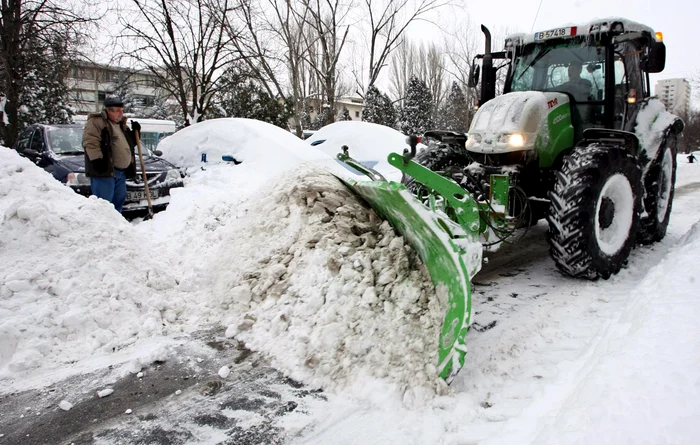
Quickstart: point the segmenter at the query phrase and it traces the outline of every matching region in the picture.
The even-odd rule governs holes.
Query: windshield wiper
[[[531,67],[540,60],[552,49],[550,48],[544,48],[536,57],[524,68],[522,72],[515,81],[519,80],[525,73]]]

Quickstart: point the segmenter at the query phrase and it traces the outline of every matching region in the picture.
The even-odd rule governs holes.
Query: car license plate
[[[144,189],[140,191],[127,191],[126,201],[140,201],[146,199],[146,193]],[[159,194],[157,190],[149,190],[151,199],[155,199],[158,198]]]
[[[562,28],[558,28],[550,30],[535,33],[534,37],[536,41],[549,39],[554,38],[564,37],[571,36],[576,34],[576,27],[566,27]]]

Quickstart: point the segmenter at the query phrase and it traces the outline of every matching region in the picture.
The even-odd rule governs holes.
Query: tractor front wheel
[[[550,194],[551,202],[547,219],[549,223],[548,241],[550,245],[550,253],[558,268],[567,275],[591,279],[606,278],[618,272],[629,256],[639,227],[641,207],[641,171],[635,157],[619,147],[599,144],[576,148],[565,158],[561,169],[558,173],[553,190]]]

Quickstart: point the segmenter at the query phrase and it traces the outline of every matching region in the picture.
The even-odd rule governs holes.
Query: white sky
[[[663,73],[652,75],[652,84],[661,79],[687,77],[700,74],[700,60],[695,46],[698,14],[700,10],[700,6],[690,0],[669,0],[661,2],[624,0],[576,0],[569,2],[542,0],[539,12],[540,0],[499,0],[493,1],[471,0],[457,0],[452,12],[458,21],[461,15],[468,16],[475,28],[482,24],[486,25],[492,32],[505,28],[509,31],[526,33],[553,28],[566,24],[586,23],[598,18],[620,17],[641,23],[663,33],[667,51],[666,67]],[[437,37],[440,31],[434,25],[419,24],[411,31],[424,38]],[[440,26],[444,23],[446,13],[442,11],[437,22]],[[495,48],[501,48],[502,42],[494,41]]]

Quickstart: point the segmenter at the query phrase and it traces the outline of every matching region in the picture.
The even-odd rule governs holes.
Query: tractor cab
[[[569,26],[536,33],[532,35],[515,35],[506,39],[505,51],[490,53],[490,35],[486,27],[481,27],[487,38],[486,53],[476,57],[483,60],[483,81],[480,104],[482,105],[495,97],[495,85],[498,68],[508,67],[503,93],[531,91],[565,93],[571,102],[574,141],[580,141],[586,128],[603,128],[633,132],[640,103],[650,95],[649,73],[662,72],[665,60],[665,47],[661,40],[661,33],[655,33],[650,27],[619,19],[610,19],[582,26]],[[478,70],[473,66],[472,86],[478,82]],[[500,59],[506,62],[495,68],[493,61]]]
[[[658,50],[664,43],[658,42],[651,29],[638,25],[626,31],[624,22],[615,21],[608,28],[607,23],[590,26],[588,32],[579,35],[577,27],[569,27],[537,33],[532,41],[526,42],[523,37],[508,40],[506,44],[511,46],[511,60],[504,92],[517,91],[554,91],[569,94],[574,110],[574,125],[577,134],[575,139],[580,140],[583,129],[596,127],[632,131],[640,101],[650,96],[649,72],[660,71],[663,67],[664,50]],[[642,60],[648,60],[650,55],[654,56],[656,63],[653,71],[642,71]]]

